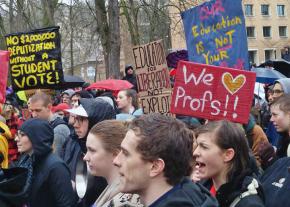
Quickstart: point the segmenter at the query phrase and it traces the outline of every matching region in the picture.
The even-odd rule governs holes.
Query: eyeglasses
[[[275,89],[276,90],[272,90],[272,94],[280,94],[284,92],[283,90]]]
[[[74,122],[72,123],[76,124],[74,123],[81,124],[82,124],[86,118],[87,117],[77,116],[73,116]]]

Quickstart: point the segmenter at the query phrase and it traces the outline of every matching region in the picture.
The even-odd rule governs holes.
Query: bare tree
[[[120,13],[119,8],[119,4],[118,0],[112,0],[108,1],[102,0],[94,0],[94,11],[87,0],[87,4],[91,10],[94,14],[96,22],[97,28],[97,32],[99,35],[103,51],[103,53],[106,69],[106,77],[119,78],[120,74],[120,43],[121,45],[120,36],[120,30],[119,17]]]
[[[43,11],[43,25],[46,26],[54,26],[55,24],[54,18],[54,14],[58,4],[58,0],[41,0]]]

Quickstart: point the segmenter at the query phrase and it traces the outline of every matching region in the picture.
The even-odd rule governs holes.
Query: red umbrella
[[[108,90],[117,91],[127,89],[129,89],[133,87],[133,85],[129,82],[125,80],[111,79],[107,79],[109,80],[104,80],[96,82],[97,83],[92,83],[88,88],[87,86],[86,90],[95,89],[104,89]]]

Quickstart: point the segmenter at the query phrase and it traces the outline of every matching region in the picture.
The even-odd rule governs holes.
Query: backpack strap
[[[230,205],[230,207],[235,207],[240,201],[242,199],[248,196],[252,195],[256,195],[258,194],[257,189],[259,186],[259,185],[257,180],[253,178],[251,183],[248,185],[247,189],[248,190],[242,193],[237,197],[234,200]]]

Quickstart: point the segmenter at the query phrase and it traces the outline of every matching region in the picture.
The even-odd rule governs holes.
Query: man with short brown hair
[[[32,96],[29,101],[29,110],[33,118],[38,118],[49,121],[50,124],[53,129],[54,133],[54,140],[53,144],[54,148],[54,152],[58,155],[61,153],[63,145],[70,134],[70,130],[65,121],[57,114],[53,114],[52,109],[52,102],[50,97],[46,94],[42,92],[38,92]]]
[[[192,170],[193,152],[193,134],[182,122],[170,117],[159,114],[150,114],[139,117],[133,120],[125,137],[121,145],[121,151],[115,159],[114,163],[119,169],[121,179],[120,190],[125,193],[134,193],[139,194],[142,202],[145,206],[154,207],[161,207],[180,206],[184,207],[205,206],[209,206],[213,207],[218,205],[216,201],[204,187],[194,183],[186,177],[189,176]]]

